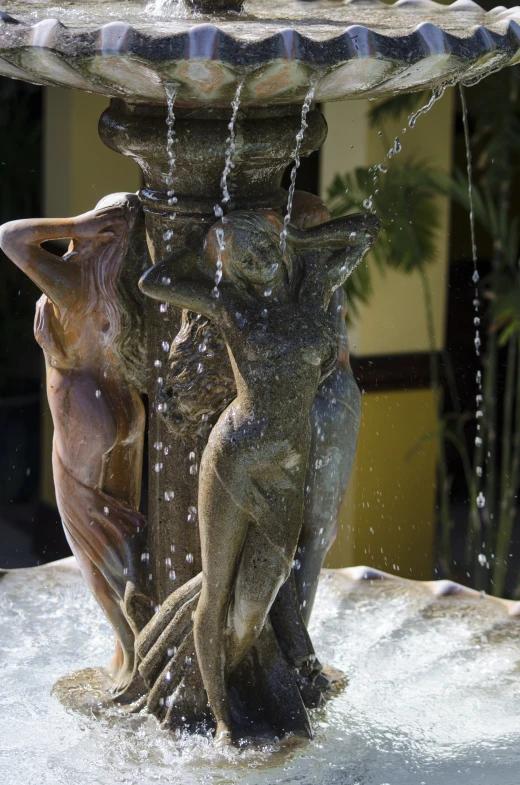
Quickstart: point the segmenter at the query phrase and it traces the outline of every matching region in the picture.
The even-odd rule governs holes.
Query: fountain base
[[[101,707],[104,682],[100,674],[90,670],[91,706],[86,714],[71,712],[50,693],[61,675],[111,658],[111,632],[72,559],[33,569],[7,572],[0,582],[0,662],[2,765],[4,785],[18,785],[22,781],[49,785],[72,780],[78,785],[135,785],[145,782],[192,785],[203,782],[260,785],[270,782],[342,785],[391,783],[397,785],[510,785],[518,780],[520,761],[520,621],[520,606],[480,595],[447,582],[425,584],[408,581],[361,568],[323,573],[310,629],[321,659],[343,669],[349,677],[349,687],[311,715],[317,736],[312,742],[260,741],[219,752],[213,747],[211,735],[158,733],[157,720],[145,711],[135,713]],[[55,691],[75,699],[74,679],[61,679]]]

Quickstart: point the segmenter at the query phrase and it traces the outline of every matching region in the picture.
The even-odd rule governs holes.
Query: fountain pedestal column
[[[196,473],[207,432],[196,420],[200,400],[189,402],[193,387],[208,389],[207,399],[202,406],[210,424],[230,399],[226,393],[227,351],[210,324],[203,329],[213,357],[201,351],[200,358],[206,367],[194,385],[182,378],[177,393],[187,398],[185,405],[175,397],[176,423],[169,419],[169,428],[165,423],[172,409],[161,414],[156,408],[165,402],[157,379],[162,377],[165,388],[170,363],[167,346],[172,344],[181,323],[181,313],[171,307],[162,313],[158,303],[150,301],[148,308],[148,342],[150,423],[149,432],[149,571],[154,602],[159,605],[176,589],[200,571],[200,548],[195,514],[189,510],[197,507],[198,477]],[[200,250],[209,228],[216,220],[214,209],[222,200],[221,179],[225,161],[231,109],[175,109],[175,164],[173,184],[176,202],[169,206],[165,183],[171,169],[166,146],[166,107],[133,105],[114,99],[100,121],[100,137],[107,146],[134,159],[143,172],[145,186],[140,195],[145,214],[148,244],[154,264],[167,255],[166,244],[175,252]],[[297,134],[301,124],[301,105],[241,110],[236,123],[236,146],[231,173],[228,179],[230,198],[225,210],[268,208],[283,211],[288,195],[280,186],[284,171],[291,162]],[[309,112],[301,153],[304,157],[320,147],[326,137],[326,124],[322,115],[314,110]],[[199,349],[194,339],[200,334],[194,325],[184,347],[184,357]],[[163,238],[166,231],[174,233],[168,242]],[[198,364],[192,355],[189,364]],[[206,384],[209,375],[214,381]],[[181,408],[183,417],[176,416]]]

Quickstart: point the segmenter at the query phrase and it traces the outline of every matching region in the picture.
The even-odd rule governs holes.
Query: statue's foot
[[[125,666],[116,673],[113,678],[112,692],[115,696],[121,693],[125,692],[132,682],[133,672],[133,668],[127,667]]]
[[[339,670],[331,666],[323,665],[321,671],[315,681],[316,687],[321,690],[326,697],[339,693],[348,683],[348,678],[346,674]]]
[[[214,740],[214,745],[219,748],[223,748],[227,747],[232,746],[232,735],[231,731],[229,727],[226,723],[222,722],[218,722],[217,725]]]
[[[147,694],[148,690],[135,664],[133,670],[128,677],[128,670],[117,674],[112,687],[112,692],[115,702],[120,705],[129,706],[139,700]]]

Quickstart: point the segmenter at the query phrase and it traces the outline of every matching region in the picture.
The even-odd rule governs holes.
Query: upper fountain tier
[[[155,6],[134,0],[66,0],[59,6],[48,0],[0,0],[0,74],[41,84],[59,85],[121,98],[134,103],[165,103],[165,81],[177,83],[177,106],[229,106],[239,81],[245,78],[241,105],[289,104],[303,101],[312,79],[316,80],[315,100],[322,101],[375,96],[432,87],[444,82],[477,80],[488,72],[520,61],[520,9],[499,7],[487,13],[470,0],[460,0],[447,7],[428,0],[400,0],[391,7],[377,0],[320,0],[310,3],[297,0],[246,0],[243,11],[202,15],[170,0],[156,0]]]

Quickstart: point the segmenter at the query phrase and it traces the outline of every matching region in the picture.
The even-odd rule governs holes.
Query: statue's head
[[[103,197],[96,205],[95,210],[99,210],[113,208],[123,208],[125,218],[130,227],[132,226],[138,215],[140,207],[140,202],[136,193],[118,192]]]
[[[212,227],[207,238],[205,256],[206,265],[214,272],[220,255],[223,276],[240,288],[262,297],[266,289],[270,289],[274,296],[284,299],[289,295],[293,287],[294,275],[294,260],[290,254],[282,250],[280,238],[283,227],[283,222],[279,214],[268,210],[252,212],[238,211],[231,213]]]

